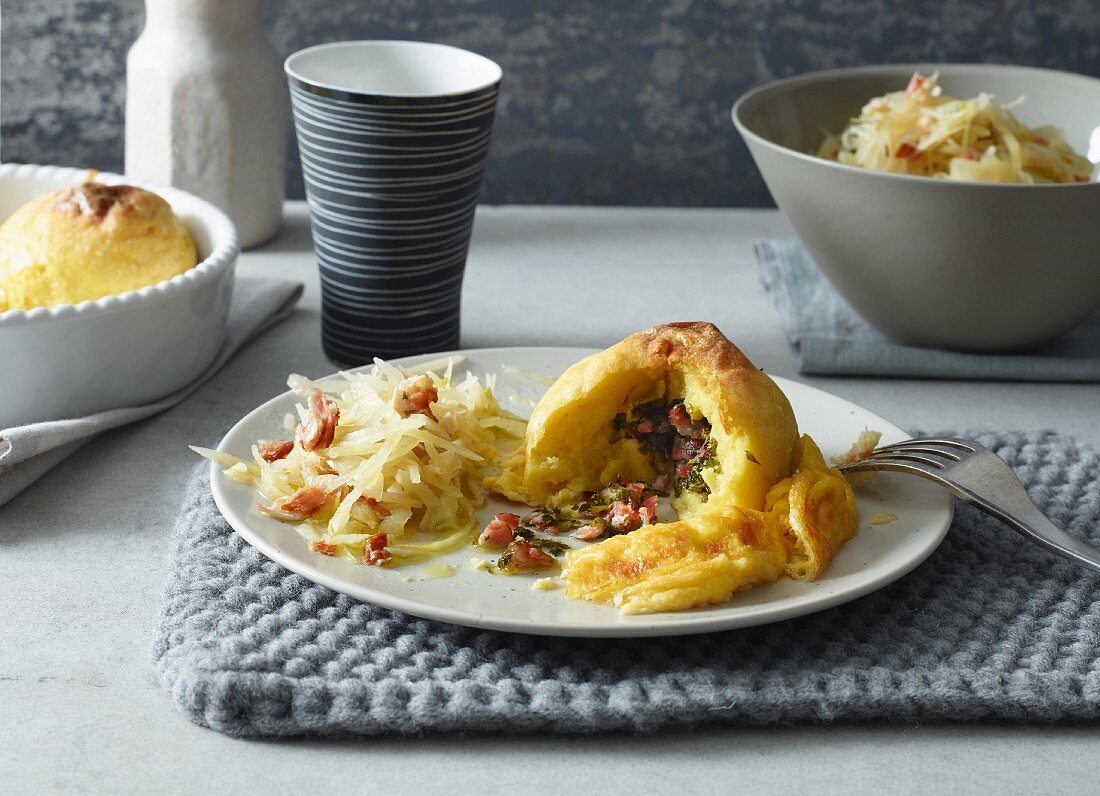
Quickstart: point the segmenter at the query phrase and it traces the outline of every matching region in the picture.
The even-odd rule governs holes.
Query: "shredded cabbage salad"
[[[475,542],[479,526],[474,511],[486,501],[482,483],[488,468],[499,465],[503,446],[513,447],[525,434],[526,422],[501,409],[494,395],[495,375],[486,375],[484,384],[473,374],[455,377],[455,357],[437,364],[442,368],[438,374],[429,363],[411,374],[379,359],[368,372],[348,372],[320,383],[292,374],[287,384],[303,400],[284,421],[285,431],[295,439],[256,441],[250,461],[204,448],[192,448],[225,468],[224,476],[253,487],[260,495],[257,510],[294,525],[316,552],[374,564],[412,562]]]
[[[926,76],[916,73],[905,89],[871,99],[839,135],[828,134],[817,153],[819,157],[865,168],[889,172],[964,181],[1006,183],[1053,183],[1090,182],[1094,166],[1070,147],[1061,131],[1051,126],[1027,127],[1011,112],[1023,99],[1004,105],[995,105],[990,94],[982,93],[972,99],[956,99],[943,94],[936,74]]]

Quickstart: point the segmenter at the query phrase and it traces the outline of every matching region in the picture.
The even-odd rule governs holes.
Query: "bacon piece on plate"
[[[417,413],[425,415],[433,420],[437,419],[430,408],[431,404],[438,401],[438,392],[430,376],[424,374],[402,383],[394,393],[392,404],[393,408],[404,418]]]
[[[339,410],[335,402],[319,389],[315,389],[308,399],[309,411],[308,418],[298,427],[297,440],[304,450],[314,450],[318,448],[326,448],[333,443],[337,423],[339,418]]]
[[[311,550],[327,556],[335,556],[338,545],[321,540],[313,540],[309,545]]]
[[[380,516],[389,516],[392,512],[379,501],[372,497],[362,496],[357,500],[363,503]]]
[[[386,549],[388,542],[388,537],[386,533],[379,533],[371,536],[366,541],[364,553],[364,561],[366,564],[378,566],[390,560],[392,557],[391,553]]]
[[[895,157],[902,160],[914,160],[920,157],[920,150],[909,142],[904,142],[900,144],[895,152]]]
[[[628,501],[615,501],[610,508],[606,516],[608,523],[618,532],[629,532],[643,525],[642,519],[638,511]]]
[[[516,513],[497,513],[493,519],[489,522],[479,537],[479,544],[495,547],[504,547],[511,543],[521,518]]]
[[[557,518],[552,512],[541,509],[536,509],[522,518],[519,524],[534,531],[554,534],[558,534]]]
[[[272,462],[283,459],[290,453],[294,446],[294,442],[290,440],[267,440],[256,443],[262,459],[267,462]]]
[[[544,552],[525,540],[520,539],[514,542],[510,547],[511,554],[504,568],[515,570],[525,570],[540,569],[557,566],[557,562],[554,557]]]
[[[601,518],[595,518],[572,533],[570,537],[583,541],[591,541],[600,537],[607,531],[607,522]]]
[[[270,507],[260,503],[255,504],[258,510],[275,519],[286,522],[300,522],[318,511],[327,500],[329,492],[321,486],[314,485],[301,488],[291,495],[278,498]]]

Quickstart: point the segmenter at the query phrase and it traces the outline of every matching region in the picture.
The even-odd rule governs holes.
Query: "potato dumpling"
[[[502,473],[487,480],[489,490],[534,506],[564,510],[614,481],[662,485],[679,517],[676,521],[648,524],[567,553],[562,567],[568,597],[615,604],[626,614],[678,610],[727,601],[734,592],[786,576],[805,581],[818,576],[841,543],[856,533],[856,510],[851,488],[837,470],[829,468],[811,438],[800,437],[790,404],[774,382],[755,366],[711,323],[677,323],[649,328],[569,368],[551,387],[535,407],[523,443],[507,461]]]
[[[577,501],[582,493],[603,487],[621,472],[633,480],[650,481],[655,474],[652,460],[631,437],[615,440],[615,419],[653,401],[682,402],[693,418],[704,420],[716,448],[717,464],[700,472],[710,488],[705,504],[700,493],[685,489],[672,503],[682,515],[703,509],[707,503],[762,509],[770,486],[789,473],[799,431],[789,402],[773,381],[751,363],[712,323],[682,323],[658,326],[632,335],[619,343],[570,367],[549,389],[534,409],[523,445],[509,461],[503,474],[489,483],[491,489],[510,498],[541,506],[565,506]]]
[[[132,186],[87,182],[55,191],[23,205],[0,226],[0,311],[74,304],[145,287],[180,274],[197,264],[196,246],[186,228],[164,199],[152,192]]]

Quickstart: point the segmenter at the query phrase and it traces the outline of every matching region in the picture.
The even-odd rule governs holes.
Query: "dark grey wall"
[[[283,0],[266,6],[267,29],[277,49],[284,54],[317,42],[358,38],[409,38],[447,42],[483,53],[503,65],[505,77],[483,195],[491,203],[597,203],[653,205],[765,205],[771,202],[727,115],[734,97],[758,82],[814,69],[890,61],[980,61],[1030,64],[1100,75],[1100,1],[1091,0],[650,0]],[[144,11],[140,0],[0,0],[0,115],[2,160],[84,165],[115,171],[121,167],[125,52],[142,26]],[[302,196],[295,151],[289,160],[291,196]]]

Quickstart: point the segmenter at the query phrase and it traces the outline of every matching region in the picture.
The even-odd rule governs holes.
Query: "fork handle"
[[[1012,505],[1002,506],[986,500],[963,488],[952,489],[957,496],[999,519],[1030,540],[1055,553],[1071,560],[1094,571],[1100,572],[1100,555],[1097,551],[1065,532],[1046,517],[1024,493],[1019,498],[1009,501]]]

